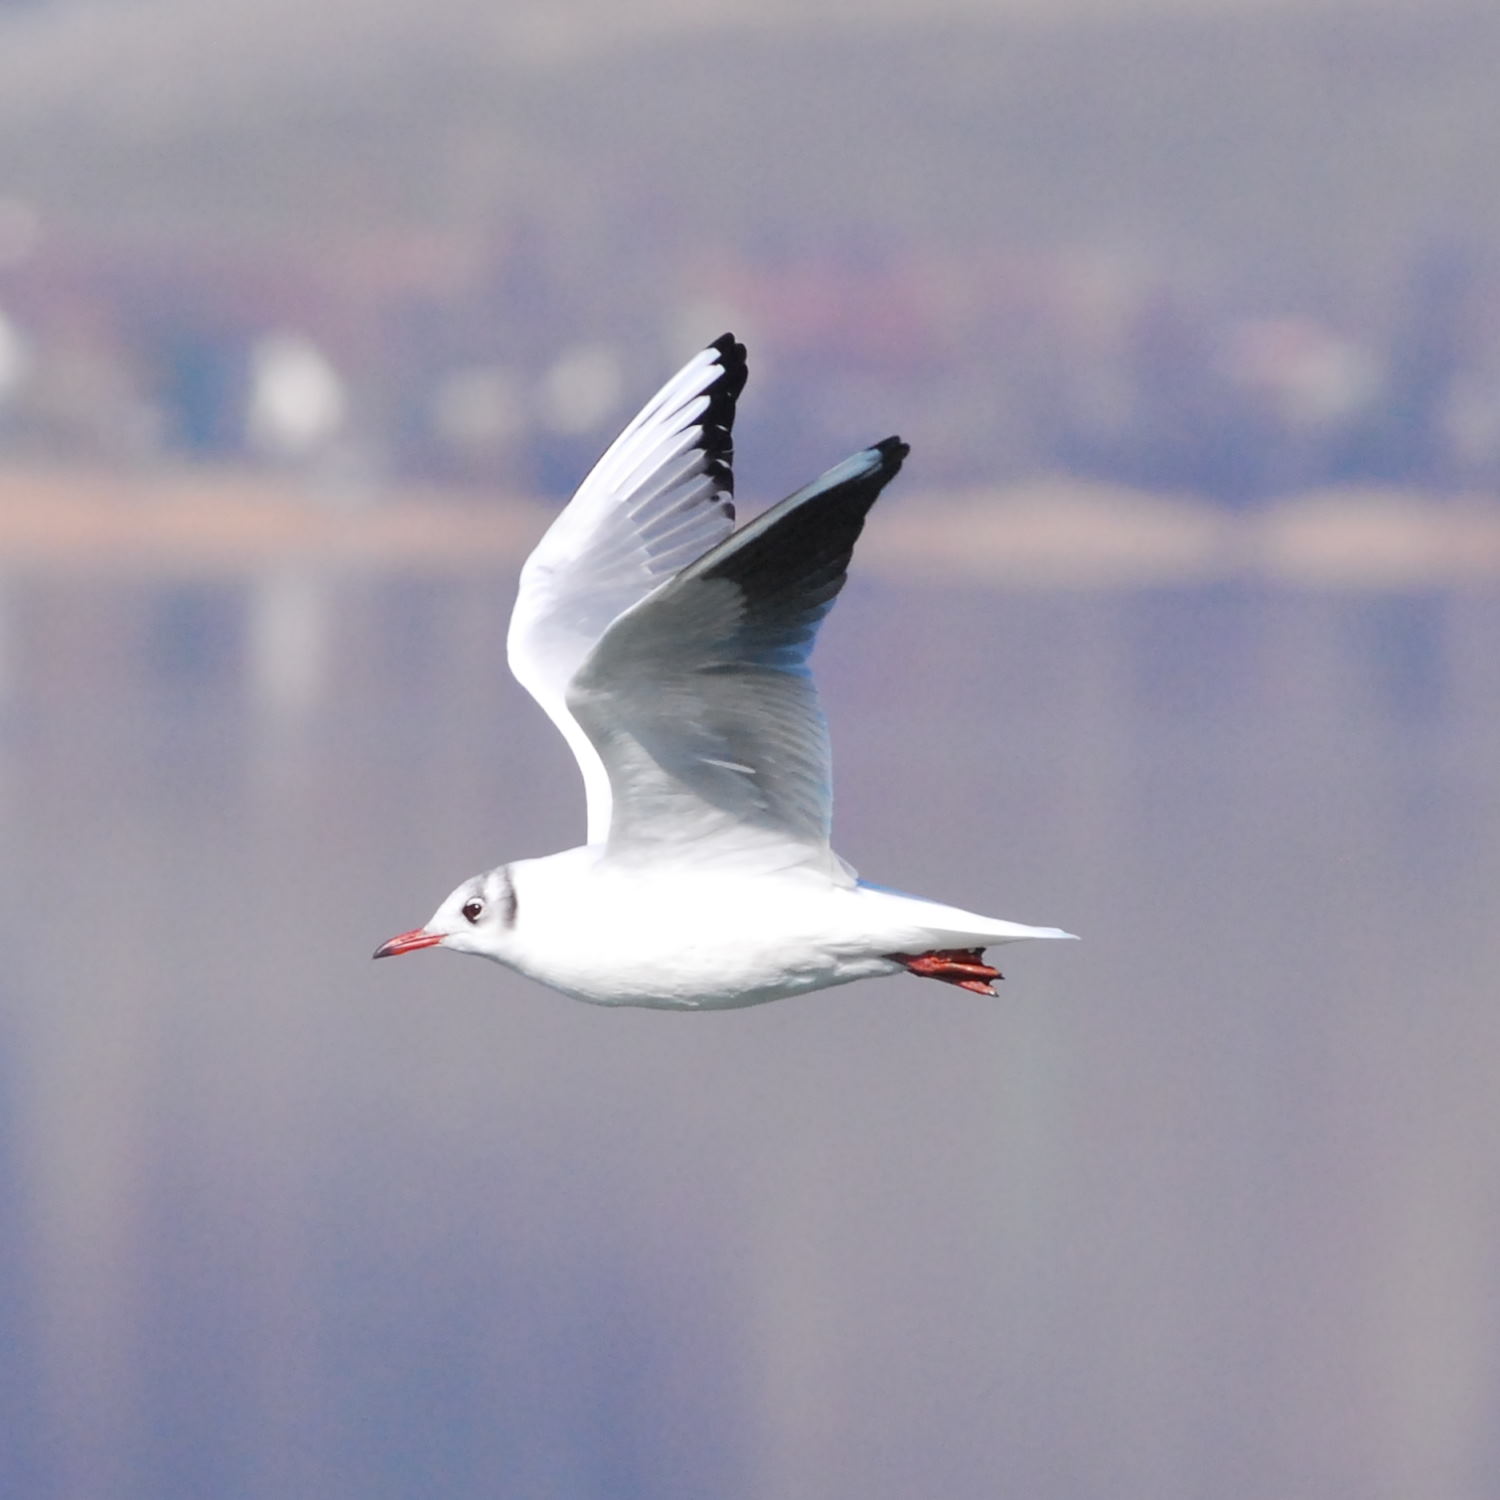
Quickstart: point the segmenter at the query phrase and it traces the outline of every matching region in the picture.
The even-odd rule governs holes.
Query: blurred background
[[[1483,0],[873,0],[865,4],[418,0],[6,0],[0,22],[0,1493],[32,1500],[447,1496],[641,1500],[1078,1500],[1480,1500],[1500,1489],[1500,942],[1490,909],[1500,882],[1500,11]],[[367,955],[472,872],[581,838],[581,795],[561,741],[503,669],[503,637],[519,561],[612,433],[687,356],[729,327],[751,345],[737,449],[746,512],[892,430],[915,451],[872,523],[817,660],[839,759],[838,845],[871,878],[1085,936],[1077,947],[1006,949],[999,1002],[901,978],[717,1017],[597,1011],[447,955],[370,967]]]

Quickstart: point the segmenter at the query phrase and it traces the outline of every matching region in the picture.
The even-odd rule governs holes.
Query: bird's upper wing
[[[634,605],[610,625],[573,679],[566,704],[604,765],[613,797],[607,854],[623,860],[726,861],[774,869],[810,863],[835,873],[841,866],[829,852],[830,760],[827,732],[806,662],[817,630],[845,581],[847,564],[869,508],[900,467],[908,447],[894,437],[858,454],[743,527]]]
[[[587,794],[589,843],[603,839],[610,825],[610,783],[595,747],[576,721],[566,701],[569,682],[613,621],[664,581],[722,541],[733,528],[732,428],[736,402],[746,380],[745,348],[727,333],[692,359],[647,404],[606,451],[532,553],[522,571],[508,635],[508,658],[512,671],[563,732],[579,763]]]

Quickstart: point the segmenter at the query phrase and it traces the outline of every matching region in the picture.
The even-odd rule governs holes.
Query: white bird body
[[[896,970],[896,965],[870,953],[876,938],[862,910],[859,887],[837,886],[809,872],[747,877],[732,870],[653,874],[615,865],[596,845],[511,866],[520,911],[527,913],[526,932],[508,959],[521,972],[579,999],[599,1004],[678,1009],[717,1009],[751,1005]],[[773,945],[751,940],[757,933],[775,934]]]
[[[596,1004],[689,1010],[738,1008],[904,970],[889,954],[985,946],[1061,933],[992,919],[856,881],[833,881],[809,867],[749,876],[733,867],[641,870],[610,859],[603,846],[583,846],[550,856],[513,862],[480,878],[474,890],[491,906],[516,913],[502,954],[483,933],[470,934],[459,924],[445,945],[491,957],[574,998]],[[442,911],[430,926],[448,925]]]
[[[999,973],[981,961],[983,948],[1027,938],[1067,938],[1068,933],[990,918],[862,882],[829,846],[831,799],[827,732],[806,664],[818,627],[838,593],[866,513],[907,453],[894,437],[856,455],[737,531],[733,526],[730,430],[745,372],[744,349],[727,334],[686,365],[624,430],[541,541],[524,568],[507,647],[513,672],[557,724],[579,761],[588,800],[589,843],[558,854],[505,864],[459,885],[427,924],[383,943],[377,958],[437,945],[488,957],[584,1002],[680,1010],[738,1008],[905,970],[985,993]]]

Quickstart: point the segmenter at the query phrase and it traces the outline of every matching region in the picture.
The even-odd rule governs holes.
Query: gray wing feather
[[[843,585],[850,556],[871,504],[900,467],[908,448],[894,437],[853,457],[742,528],[614,620],[573,679],[566,706],[600,755],[613,794],[608,851],[619,858],[663,854],[786,862],[829,859],[830,759],[827,729],[806,662],[819,626]]]

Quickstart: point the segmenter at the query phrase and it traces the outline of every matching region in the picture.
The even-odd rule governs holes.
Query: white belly
[[[754,1005],[860,979],[898,972],[900,966],[871,951],[872,935],[864,931],[858,892],[799,877],[657,876],[610,872],[570,882],[565,899],[554,904],[536,890],[529,904],[522,886],[524,940],[507,959],[517,970],[589,1003],[673,1009],[723,1009]]]

